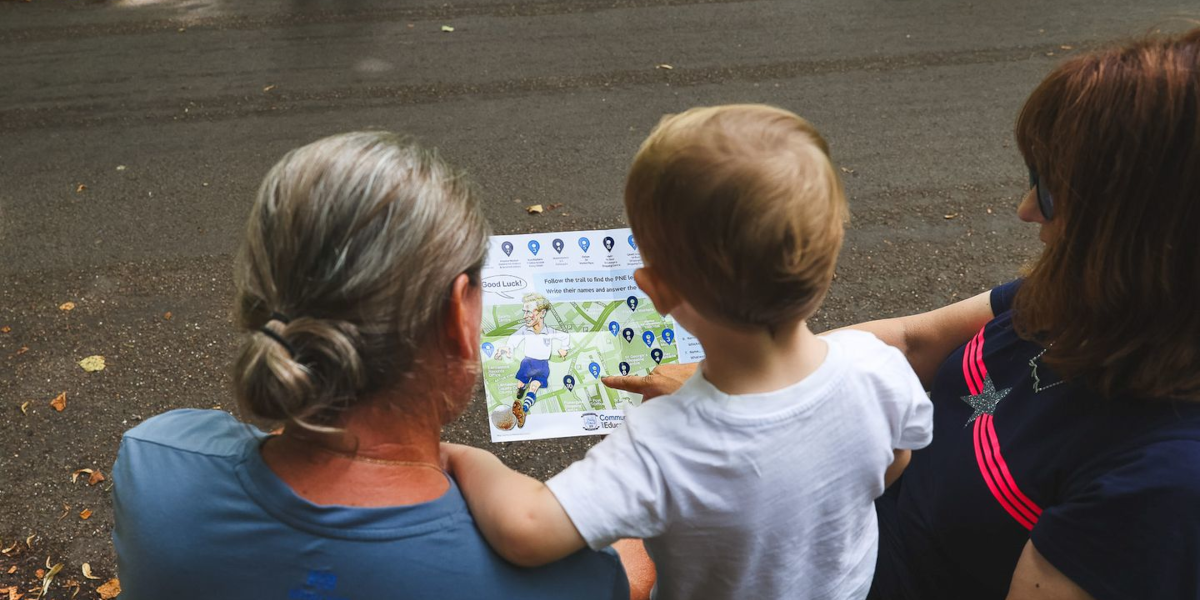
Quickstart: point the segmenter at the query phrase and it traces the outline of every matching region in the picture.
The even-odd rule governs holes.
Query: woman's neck
[[[432,409],[432,402],[407,403],[401,398],[381,398],[364,402],[346,413],[336,432],[315,432],[296,425],[286,426],[282,434],[268,441],[262,448],[263,459],[270,468],[301,497],[321,506],[331,504],[366,507],[405,505],[431,501],[443,495],[450,485],[440,467],[441,413]]]

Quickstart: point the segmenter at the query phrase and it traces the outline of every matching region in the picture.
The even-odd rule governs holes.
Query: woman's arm
[[[968,299],[929,312],[903,317],[866,322],[844,328],[870,332],[886,343],[901,350],[926,387],[930,386],[939,366],[952,351],[966,342],[993,317],[989,291]],[[645,376],[621,376],[603,377],[602,382],[609,387],[643,395],[644,400],[673,393],[696,371],[697,364],[661,365]]]
[[[959,302],[928,312],[902,317],[872,321],[853,325],[842,329],[854,329],[870,332],[884,342],[901,350],[924,385],[928,389],[940,365],[952,351],[966,342],[993,317],[989,291]]]
[[[486,451],[462,445],[443,443],[441,447],[446,467],[454,476],[466,500],[477,525],[492,548],[505,559],[517,565],[529,567],[543,565],[565,557],[585,547],[585,541],[546,484],[507,468],[498,458]]]
[[[1046,560],[1030,541],[1026,544],[1015,570],[1006,600],[1094,600],[1094,598]]]

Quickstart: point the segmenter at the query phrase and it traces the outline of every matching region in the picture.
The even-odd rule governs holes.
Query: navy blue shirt
[[[882,537],[872,598],[1005,598],[1021,551],[1029,540],[1050,563],[1098,600],[1125,598],[1200,598],[1200,404],[1129,398],[1105,400],[1083,386],[1064,382],[1038,359],[1043,347],[1019,338],[1013,330],[1011,305],[1019,280],[992,290],[993,320],[941,365],[933,385],[934,435],[932,445],[915,453],[903,477],[877,503]]]
[[[258,449],[266,435],[220,411],[178,410],[154,417],[125,434],[114,469],[115,544],[124,600],[259,599],[270,600],[371,600],[385,598],[475,599],[485,598],[626,600],[630,595],[625,573],[616,553],[585,550],[537,570],[514,567],[490,550],[477,528],[455,483],[440,499],[415,505],[384,508],[360,508],[316,505],[299,497],[264,464]]]

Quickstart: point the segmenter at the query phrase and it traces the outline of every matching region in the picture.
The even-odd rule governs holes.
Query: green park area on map
[[[549,386],[537,393],[538,400],[531,413],[579,412],[622,408],[623,404],[635,403],[635,397],[603,386],[588,368],[594,362],[600,366],[600,376],[620,375],[619,364],[628,363],[630,375],[648,374],[657,364],[653,358],[656,349],[662,351],[661,364],[678,362],[678,354],[672,337],[669,344],[663,340],[663,329],[677,329],[674,323],[657,314],[648,298],[638,298],[637,308],[632,311],[626,301],[553,302],[545,317],[546,326],[569,334],[570,344],[566,357],[559,356],[560,344],[556,342],[551,352]],[[510,356],[502,356],[500,350],[523,324],[522,304],[499,304],[484,307],[483,342],[497,349],[483,359],[483,377],[489,410],[514,402],[517,381],[515,377],[524,354],[524,347],[516,342]],[[568,389],[563,381],[569,374],[574,380],[573,389]],[[632,341],[625,340],[624,329],[633,329]],[[609,324],[615,321],[619,326],[616,336],[611,332]],[[647,346],[645,332],[654,334],[653,342]]]

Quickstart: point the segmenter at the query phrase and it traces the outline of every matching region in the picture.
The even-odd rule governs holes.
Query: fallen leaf
[[[959,215],[956,213],[953,213],[949,214],[945,214],[943,218],[947,220],[950,220],[955,218]]]
[[[40,568],[35,571],[35,576],[39,578],[45,577],[44,576],[46,572],[45,569]]]
[[[82,564],[82,572],[84,577],[88,579],[93,580],[100,579],[100,577],[93,575],[91,569],[90,564],[86,562]]]
[[[59,305],[59,309],[63,311],[69,311],[73,310],[76,306],[74,302],[69,301]]]
[[[447,25],[442,25],[441,27],[441,31],[444,32],[451,32],[455,31],[455,27]]]
[[[15,586],[11,586],[6,588],[0,588],[0,594],[7,593],[8,600],[18,600],[24,596],[24,594],[17,591],[19,587]],[[15,565],[12,569],[15,570]],[[9,573],[13,572],[11,569]]]
[[[66,392],[62,392],[54,399],[50,402],[50,406],[59,412],[65,411],[67,399]]]
[[[25,541],[28,548],[32,549],[32,541],[37,537],[37,533],[34,533],[27,537]]]
[[[1060,49],[1064,50],[1068,50],[1068,51],[1073,49],[1073,46],[1069,45],[1062,45],[1061,44]]]
[[[85,509],[79,514],[80,520],[85,520],[89,519],[92,515],[92,511],[89,509]]]
[[[171,312],[167,311],[169,312],[164,313],[163,318],[165,320],[171,320],[173,316]]]
[[[22,404],[20,408],[23,414],[27,415],[28,411],[28,408],[30,404],[30,401],[27,401]]]
[[[77,185],[76,193],[80,193],[86,190],[87,186],[81,183]]]
[[[1045,55],[1048,56],[1054,56],[1055,54],[1055,53],[1051,51],[1052,52],[1046,52]]]
[[[546,207],[548,211],[552,211],[562,207],[565,204],[561,203],[552,203]]]
[[[74,590],[70,597],[71,598],[75,598],[78,594],[80,590],[81,586],[79,582],[75,580],[66,580],[60,587],[67,588],[74,588]]]
[[[19,541],[14,541],[12,545],[7,548],[0,550],[0,554],[1,553],[6,555],[11,553],[19,545]]]
[[[57,520],[60,521],[66,517],[69,513],[70,511],[70,507],[69,505],[64,503],[63,505],[64,511]]]
[[[854,174],[856,170],[849,168],[845,167],[841,167],[842,171],[848,174]]]
[[[56,574],[61,571],[63,567],[63,563],[58,563],[52,567],[45,575],[42,585],[42,591],[40,597],[44,597],[48,591],[51,582]]]
[[[989,214],[993,214],[993,210],[991,208],[987,208],[986,211]]]
[[[98,355],[94,355],[85,358],[77,363],[87,372],[97,372],[105,369],[105,360],[103,356]]]
[[[186,30],[186,28],[179,28],[178,31],[180,33],[184,33]]]
[[[656,69],[669,70],[673,70],[674,68],[672,65],[668,64],[658,64],[657,66],[656,64]]]
[[[101,599],[102,600],[110,600],[117,597],[121,591],[119,580],[115,577],[97,588],[96,591]]]
[[[90,475],[87,482],[89,486],[93,486],[97,484],[106,480],[106,478],[102,472],[98,469],[93,472]]]
[[[95,471],[89,468],[82,468],[84,469],[79,469],[73,472],[71,477],[71,481],[73,484],[77,482],[79,475],[86,473],[90,475]]]
[[[0,333],[2,333],[6,334],[11,332],[11,327],[6,325],[7,326],[0,327]]]
[[[534,204],[536,205],[527,206],[526,209],[527,213],[532,214],[541,214],[544,210],[542,204]]]
[[[22,347],[18,349],[15,353],[16,356],[18,356],[28,352],[29,348],[28,346],[22,346]]]
[[[117,171],[122,171],[126,170],[127,167],[124,165],[118,165],[116,168]]]
[[[17,569],[16,565],[12,565],[7,572],[9,574],[10,574],[14,573]]]
[[[265,93],[270,91],[276,88],[276,84],[272,84],[264,87],[262,91]]]

